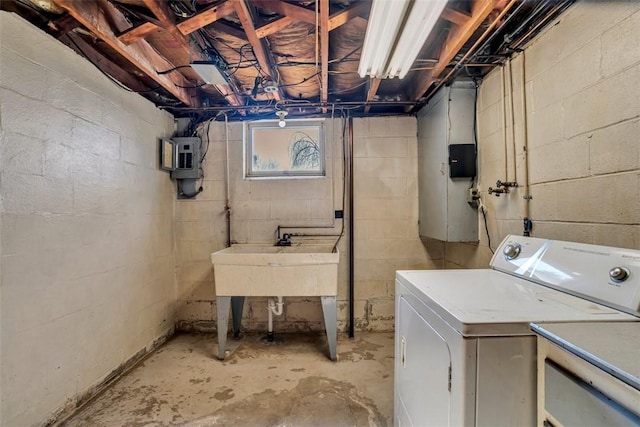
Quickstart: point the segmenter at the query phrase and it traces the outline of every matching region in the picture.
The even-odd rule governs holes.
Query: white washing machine
[[[536,339],[530,328],[530,323],[611,321],[640,322],[640,251],[509,235],[501,244],[490,263],[491,269],[460,270],[398,271],[396,275],[396,308],[394,406],[394,425],[399,426],[527,426],[536,424]]]

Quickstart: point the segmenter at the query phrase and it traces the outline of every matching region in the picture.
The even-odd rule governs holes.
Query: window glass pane
[[[289,121],[286,128],[279,128],[277,122],[256,122],[249,125],[250,131],[245,134],[251,140],[247,141],[247,176],[324,176],[324,154],[322,136],[322,123],[317,121],[313,122],[295,122]]]

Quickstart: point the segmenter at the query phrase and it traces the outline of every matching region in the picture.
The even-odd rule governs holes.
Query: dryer
[[[562,322],[640,322],[640,251],[518,236],[507,236],[496,251],[488,269],[462,270],[397,271],[396,276],[396,312],[394,398],[394,426],[524,426],[536,424],[536,340],[529,323]]]

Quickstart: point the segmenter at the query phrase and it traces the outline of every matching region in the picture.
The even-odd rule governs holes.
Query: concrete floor
[[[392,426],[393,404],[393,333],[358,333],[353,341],[342,335],[338,341],[338,362],[329,361],[325,336],[312,334],[281,334],[273,344],[267,344],[264,335],[248,335],[237,341],[230,339],[227,346],[231,351],[224,362],[217,360],[217,341],[212,334],[181,334],[174,337],[148,358],[91,402],[72,418],[62,424],[67,427],[84,426],[216,426]]]

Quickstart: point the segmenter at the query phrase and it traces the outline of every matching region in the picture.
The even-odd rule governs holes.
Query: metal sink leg
[[[217,307],[217,324],[218,346],[218,360],[224,360],[225,356],[225,350],[227,337],[231,300],[231,296],[220,296],[216,297]]]
[[[337,358],[337,317],[336,296],[321,296],[322,307],[327,338],[329,347],[330,359],[336,362]]]

